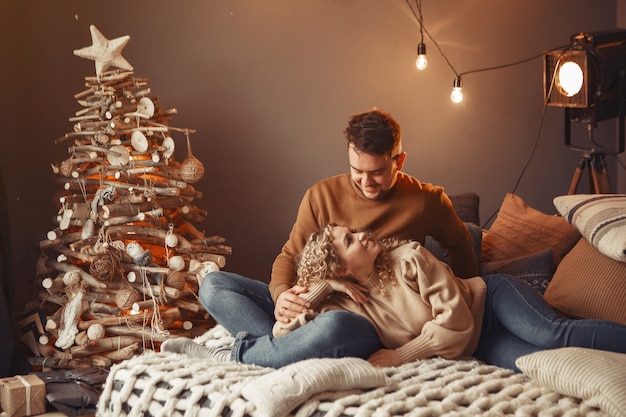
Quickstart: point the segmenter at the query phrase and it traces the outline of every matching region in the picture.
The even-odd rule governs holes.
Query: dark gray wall
[[[403,127],[404,145],[409,157],[404,170],[425,181],[444,185],[450,195],[473,190],[481,195],[481,217],[486,221],[514,187],[538,140],[536,151],[516,191],[534,207],[553,213],[552,197],[566,193],[579,155],[563,146],[562,110],[548,107],[541,125],[543,107],[541,58],[506,69],[468,74],[463,80],[466,101],[454,106],[448,99],[454,75],[430,39],[426,39],[430,67],[419,74],[413,65],[420,30],[405,0],[290,0],[84,1],[4,0],[0,3],[1,57],[0,159],[9,199],[15,280],[20,287],[32,278],[38,243],[49,229],[58,209],[50,164],[65,158],[67,145],[54,145],[54,140],[72,129],[69,118],[79,107],[72,96],[83,89],[84,77],[94,75],[94,62],[73,56],[72,51],[92,44],[88,25],[95,24],[108,39],[130,34],[131,40],[122,53],[140,77],[147,77],[163,108],[177,108],[179,112],[170,125],[198,129],[192,140],[193,154],[205,164],[205,178],[195,186],[205,194],[196,204],[210,213],[203,226],[208,235],[221,234],[234,249],[226,269],[267,281],[272,262],[288,235],[302,194],[316,180],[348,170],[342,131],[350,114],[378,105],[394,114]],[[568,43],[569,36],[579,31],[612,28],[616,25],[616,1],[607,0],[530,0],[514,2],[491,0],[424,0],[424,23],[458,73],[514,62]],[[185,157],[184,137],[177,136],[179,161]],[[613,125],[598,130],[602,136],[614,136]],[[616,165],[610,160],[611,177],[615,181]]]

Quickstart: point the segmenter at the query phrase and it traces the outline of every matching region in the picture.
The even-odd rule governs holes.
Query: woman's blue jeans
[[[272,337],[272,329],[275,322],[274,313],[274,303],[270,296],[268,284],[232,273],[220,271],[208,274],[203,280],[199,293],[200,300],[207,311],[212,317],[235,337],[230,359],[245,363],[276,368],[305,359],[326,357],[335,358],[351,356],[366,359],[372,354],[383,347],[372,325],[364,318],[356,314],[341,310],[326,312],[317,316],[313,321],[279,338]]]
[[[473,356],[488,363],[519,371],[515,364],[517,358],[526,354],[541,350],[570,346],[591,348],[626,353],[626,326],[613,322],[600,320],[570,319],[560,316],[545,302],[542,296],[524,282],[513,276],[497,274],[483,277],[487,285],[487,297],[480,343]]]

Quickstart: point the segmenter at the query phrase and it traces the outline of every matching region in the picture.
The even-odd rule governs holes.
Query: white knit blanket
[[[100,417],[149,416],[185,417],[190,416],[228,416],[279,417],[292,414],[297,417],[322,416],[548,416],[559,417],[606,416],[603,412],[577,399],[559,394],[534,382],[524,375],[472,360],[455,361],[438,358],[418,361],[395,368],[373,368],[364,361],[354,358],[303,361],[277,370],[232,362],[224,363],[193,359],[177,354],[147,352],[112,367],[99,401],[96,415]],[[207,345],[228,344],[233,337],[218,326],[196,340]]]

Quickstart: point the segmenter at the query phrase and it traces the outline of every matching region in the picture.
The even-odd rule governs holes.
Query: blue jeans
[[[220,271],[208,274],[203,280],[199,293],[200,300],[207,311],[212,317],[235,337],[230,359],[245,363],[276,368],[305,359],[320,358],[358,357],[366,359],[372,354],[383,347],[372,325],[364,318],[356,314],[341,310],[326,312],[317,316],[313,321],[279,338],[272,337],[272,329],[275,322],[274,313],[274,303],[270,296],[268,284],[232,273]]]
[[[478,347],[474,354],[475,357],[488,363],[515,370],[520,371],[515,365],[515,360],[523,355],[542,350],[570,346],[591,348],[626,353],[626,326],[611,321],[564,318],[555,312],[534,289],[515,277],[501,274],[482,277],[487,285],[487,296],[482,331]]]

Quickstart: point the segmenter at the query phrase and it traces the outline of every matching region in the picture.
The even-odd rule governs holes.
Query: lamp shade
[[[551,51],[544,53],[544,96],[547,105],[567,108],[570,120],[580,122],[593,123],[617,117],[619,113],[619,103],[625,99],[623,94],[626,65],[626,29],[588,33],[582,32],[571,37],[571,45],[564,49]]]

